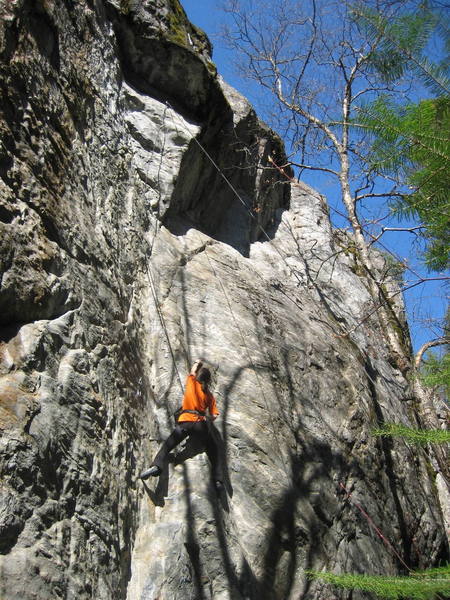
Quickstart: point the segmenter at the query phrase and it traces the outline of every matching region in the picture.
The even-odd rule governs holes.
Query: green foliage
[[[419,372],[419,376],[423,384],[428,387],[436,388],[449,403],[450,399],[450,306],[447,311],[442,329],[442,336],[441,340],[446,343],[442,344],[443,352],[439,354],[431,352],[427,353],[427,358],[422,363]]]
[[[416,215],[426,226],[424,234],[427,245],[425,260],[428,267],[434,271],[450,267],[450,143],[450,98],[439,98],[421,102],[413,107],[409,107],[400,123],[402,127],[399,134],[405,142],[409,138],[409,147],[403,154],[410,164],[406,177],[409,184],[416,189],[414,193],[404,197],[403,202],[397,203],[395,209],[401,215],[409,216]]]
[[[394,577],[347,574],[336,575],[332,573],[323,573],[308,571],[307,574],[310,579],[319,579],[343,589],[355,589],[373,593],[380,597],[395,600],[432,600],[442,594],[448,597],[450,593],[450,565],[446,567],[424,571],[420,573],[413,573],[407,577]]]
[[[370,57],[370,64],[373,70],[382,76],[387,83],[399,80],[408,71],[412,71],[437,96],[450,93],[450,80],[448,76],[448,66],[444,60],[440,63],[432,62],[423,53],[432,34],[442,26],[442,15],[430,10],[425,2],[409,13],[400,13],[395,19],[382,15],[373,8],[364,3],[358,3],[353,6],[352,11],[353,17],[359,26],[364,37],[373,42],[378,41],[375,48]],[[447,32],[443,31],[444,41]]]
[[[386,437],[390,436],[403,438],[408,441],[417,445],[424,445],[430,443],[450,443],[450,431],[444,430],[423,430],[410,428],[400,424],[385,424],[383,426],[373,430],[372,435],[380,437]]]
[[[396,259],[393,255],[387,252],[381,251],[380,252],[382,255],[385,262],[385,270],[386,276],[393,279],[401,286],[404,282],[403,280],[406,267],[405,268],[405,264]]]
[[[375,171],[387,174],[393,173],[404,181],[413,191],[391,206],[393,210],[399,217],[417,217],[424,226],[422,235],[426,245],[424,259],[429,269],[436,270],[447,269],[450,265],[450,135],[450,98],[436,98],[405,106],[397,106],[386,97],[381,97],[361,111],[361,121],[374,135],[370,164],[371,168]]]
[[[353,17],[366,38],[374,43],[374,49],[369,59],[371,68],[388,83],[397,82],[409,71],[437,97],[414,104],[396,104],[387,96],[379,97],[360,111],[360,121],[374,136],[369,162],[369,167],[375,172],[394,176],[411,190],[392,206],[393,212],[400,217],[417,218],[424,226],[422,236],[425,243],[424,262],[430,270],[444,270],[450,266],[450,205],[448,191],[450,187],[450,92],[449,63],[443,58],[441,62],[431,61],[425,54],[427,44],[433,34],[443,37],[443,55],[450,45],[445,26],[445,15],[430,9],[427,3],[423,2],[412,12],[397,13],[395,18],[387,18],[365,4],[356,4],[352,9]]]
[[[420,374],[422,382],[428,387],[438,387],[442,389],[447,399],[450,399],[450,353],[448,351],[441,357],[434,353],[430,353],[422,366]]]

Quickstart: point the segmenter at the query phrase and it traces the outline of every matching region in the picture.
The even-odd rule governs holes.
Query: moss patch
[[[125,15],[129,14],[130,11],[132,6],[133,0],[121,0],[120,3],[120,12]]]
[[[190,25],[185,12],[178,0],[169,0],[168,4],[169,8],[168,19],[168,29],[167,36],[169,40],[182,45],[188,45],[188,30]]]
[[[204,31],[190,22],[179,0],[168,0],[167,31],[163,34],[168,40],[177,44],[193,49],[200,54],[211,54],[212,48],[209,39]],[[215,65],[210,60],[207,63],[208,70],[212,73],[216,73]]]

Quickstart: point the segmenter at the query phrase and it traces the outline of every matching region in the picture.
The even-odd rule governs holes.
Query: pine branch
[[[430,11],[422,11],[413,15],[403,15],[396,20],[389,20],[373,9],[361,3],[352,9],[356,21],[366,27],[368,36],[381,35],[385,46],[378,49],[378,54],[374,53],[371,58],[375,69],[387,79],[393,81],[401,77],[407,64],[421,76],[425,84],[437,94],[450,94],[450,80],[445,76],[446,65],[440,66],[436,65],[417,53],[424,48],[432,32],[437,26],[437,17]],[[414,47],[415,53],[410,49]]]
[[[373,593],[382,598],[394,600],[431,600],[438,597],[437,594],[450,595],[450,570],[448,566],[440,570],[438,579],[434,569],[430,571],[430,575],[425,571],[418,576],[401,577],[374,575],[344,574],[337,575],[332,573],[324,572],[306,571],[308,578],[315,580],[321,580],[344,589],[355,589]]]
[[[422,430],[424,429],[414,429],[401,424],[388,423],[372,431],[372,435],[379,437],[400,437],[416,445],[425,445],[429,443],[450,443],[450,431],[446,430],[436,429]]]

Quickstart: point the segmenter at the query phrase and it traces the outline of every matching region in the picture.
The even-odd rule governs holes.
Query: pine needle
[[[425,445],[429,443],[450,443],[450,431],[437,429],[429,430],[413,429],[401,424],[392,424],[386,424],[379,428],[373,430],[372,435],[380,437],[400,437],[405,439],[408,441],[418,445]]]
[[[307,571],[308,579],[321,580],[343,589],[354,589],[374,593],[379,597],[394,600],[431,600],[441,595],[448,596],[450,592],[450,565],[446,567],[415,573],[408,577],[402,576],[396,577],[392,576],[345,574],[338,575],[326,572]]]

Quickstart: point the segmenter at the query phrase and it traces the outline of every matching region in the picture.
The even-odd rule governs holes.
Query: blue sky
[[[190,20],[205,31],[212,42],[214,47],[213,58],[219,72],[228,82],[246,96],[257,109],[262,97],[262,93],[260,89],[240,78],[234,65],[234,56],[232,51],[226,48],[220,34],[220,28],[226,19],[226,15],[221,9],[222,0],[180,0]],[[448,302],[442,282],[427,282],[406,292],[405,298],[413,343],[415,351],[425,342],[438,337],[441,333],[435,324],[436,318],[443,318]],[[413,235],[404,233],[387,233],[383,238],[385,245],[402,259],[406,259],[414,269],[419,271],[422,276],[426,276],[426,272],[419,264],[412,241]],[[335,186],[319,176],[312,173],[304,180],[327,197],[332,206],[338,192]],[[399,226],[398,222],[393,221],[390,226]],[[337,224],[342,227],[342,222]]]

